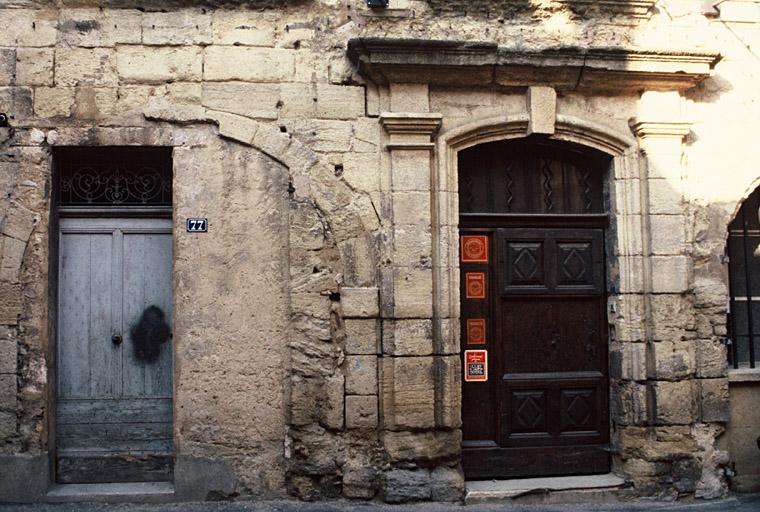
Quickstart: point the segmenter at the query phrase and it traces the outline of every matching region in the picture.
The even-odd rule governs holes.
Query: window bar
[[[747,231],[748,225],[746,217],[745,207],[741,207],[742,225],[742,235],[744,259],[744,266],[747,300],[747,318],[748,324],[749,360],[750,368],[755,368],[754,332],[754,325],[752,311],[752,293],[750,275],[749,269],[750,265],[750,260],[748,248],[748,238]]]
[[[736,327],[736,310],[735,291],[730,289],[735,287],[733,286],[734,280],[737,276],[732,276],[732,266],[729,261],[728,270],[729,268],[729,295],[730,299],[729,306],[729,329],[730,327],[729,339],[731,343],[729,349],[731,359],[731,363],[734,369],[738,369],[738,339]],[[729,231],[729,247],[731,244],[731,236]]]

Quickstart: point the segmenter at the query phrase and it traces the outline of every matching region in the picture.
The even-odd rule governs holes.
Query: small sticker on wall
[[[465,374],[464,378],[466,382],[484,382],[488,380],[488,358],[486,350],[466,350],[464,355],[465,359]]]
[[[485,273],[479,272],[475,273],[466,273],[465,283],[466,285],[466,299],[486,299],[486,290]]]
[[[461,256],[462,263],[488,263],[488,237],[484,235],[472,236],[472,235],[460,236]]]
[[[467,319],[466,328],[467,344],[473,345],[486,344],[486,323],[485,319]]]

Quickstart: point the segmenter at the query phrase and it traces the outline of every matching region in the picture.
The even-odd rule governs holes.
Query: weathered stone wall
[[[461,495],[457,282],[437,278],[457,268],[450,249],[456,245],[455,187],[431,192],[434,169],[446,156],[431,143],[467,125],[499,116],[527,115],[524,87],[380,86],[362,78],[345,55],[347,39],[368,36],[489,41],[517,51],[569,47],[720,51],[724,56],[713,77],[687,93],[639,94],[634,91],[558,91],[557,114],[597,123],[633,139],[630,118],[668,124],[660,132],[640,124],[632,146],[616,156],[609,178],[613,221],[610,261],[611,387],[615,471],[631,479],[639,493],[715,497],[725,493],[727,454],[715,446],[728,418],[725,350],[726,270],[721,260],[728,221],[757,178],[755,131],[758,60],[749,49],[757,38],[754,23],[725,24],[704,16],[697,1],[673,0],[655,2],[489,1],[461,2],[392,0],[389,11],[370,11],[361,3],[338,0],[252,1],[240,6],[211,1],[163,2],[145,10],[122,0],[99,10],[93,0],[63,1],[5,1],[0,16],[0,111],[9,113],[11,128],[0,128],[1,249],[0,286],[0,452],[10,454],[45,454],[50,448],[54,307],[48,296],[51,145],[173,145],[175,149],[175,244],[176,442],[179,472],[192,471],[198,460],[220,462],[231,477],[213,495],[298,496],[304,498],[458,499]],[[184,218],[204,211],[211,218],[212,236],[193,238],[179,231]],[[419,132],[413,141],[399,128],[406,120],[379,115],[385,112],[412,113]],[[449,297],[447,310],[433,298]],[[402,149],[411,142],[429,146]]]

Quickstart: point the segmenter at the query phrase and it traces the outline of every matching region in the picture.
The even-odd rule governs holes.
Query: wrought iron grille
[[[728,249],[730,297],[729,312],[729,335],[728,340],[730,361],[734,368],[746,367],[755,368],[758,361],[757,345],[760,335],[760,188],[752,193],[743,203],[736,217],[729,225]]]
[[[75,148],[57,148],[55,155],[56,168],[58,177],[57,188],[59,206],[171,206],[172,195],[171,148],[157,147],[77,147]]]

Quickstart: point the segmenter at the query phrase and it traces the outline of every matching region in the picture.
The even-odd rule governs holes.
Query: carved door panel
[[[64,483],[170,480],[172,471],[172,357],[171,328],[172,306],[172,240],[170,219],[105,219],[67,218],[60,221],[60,247],[58,303],[57,387],[56,441],[57,453],[57,481]]]
[[[468,298],[467,290],[463,288],[463,350],[474,349],[466,326],[472,318],[483,318],[491,335],[481,347],[488,350],[490,378],[488,382],[465,382],[463,392],[464,453],[463,461],[467,478],[487,478],[599,473],[609,471],[608,443],[609,439],[608,412],[607,343],[605,313],[603,230],[592,228],[494,228],[486,230],[462,230],[463,241],[476,233],[487,238],[492,247],[488,263],[462,262],[462,280],[466,283],[467,275],[479,270],[487,276],[488,297],[479,304]]]

